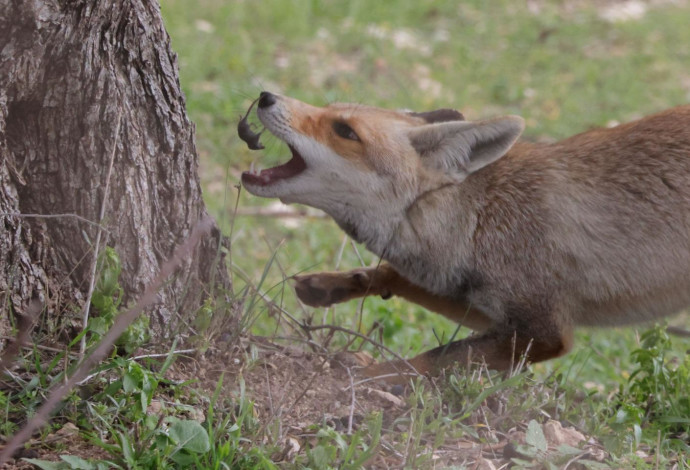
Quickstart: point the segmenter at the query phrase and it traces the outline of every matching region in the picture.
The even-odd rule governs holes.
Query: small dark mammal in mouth
[[[250,112],[254,105],[258,100],[258,98],[252,102],[246,113],[240,120],[237,127],[239,137],[245,142],[250,150],[258,150],[266,148],[259,140],[263,130],[258,133],[254,132],[252,128],[252,124],[247,121]]]

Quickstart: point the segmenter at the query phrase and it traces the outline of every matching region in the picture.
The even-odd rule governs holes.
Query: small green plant
[[[548,444],[541,426],[535,420],[531,420],[528,424],[525,436],[525,445],[516,445],[516,450],[526,458],[516,458],[510,459],[516,464],[524,468],[530,468],[534,465],[540,465],[546,458],[548,448]],[[531,460],[524,459],[529,457]]]
[[[198,455],[208,452],[211,446],[208,434],[201,424],[192,420],[182,420],[172,417],[163,420],[162,424],[166,425],[155,429],[153,434],[154,438],[147,448],[143,449],[124,431],[117,432],[113,437],[118,445],[118,457],[112,460],[85,460],[75,456],[61,455],[62,462],[55,463],[36,459],[23,459],[45,470],[59,470],[68,469],[97,470],[108,468],[124,469],[129,468],[157,469],[166,468],[190,468],[198,459]]]
[[[262,427],[255,417],[253,403],[247,398],[244,381],[239,379],[239,396],[235,399],[221,399],[223,379],[221,375],[209,405],[206,420],[204,424],[209,436],[210,447],[205,454],[195,456],[195,468],[213,469],[213,470],[229,468],[240,470],[249,469],[261,469],[272,470],[276,467],[269,457],[272,449],[266,449],[260,444],[262,433]]]
[[[646,438],[651,442],[655,442],[659,432],[672,437],[667,441],[688,448],[687,444],[683,444],[682,440],[673,437],[690,431],[690,356],[686,355],[679,356],[672,354],[672,343],[664,325],[658,325],[640,335],[640,348],[633,351],[632,356],[636,366],[626,384],[621,385],[617,400],[618,404],[615,413],[610,422],[612,429],[625,434],[626,442],[636,448]]]
[[[114,468],[123,468],[111,462],[105,461],[97,461],[89,460],[74,456],[66,455],[60,455],[62,462],[55,462],[38,459],[24,458],[23,460],[34,465],[43,470],[106,470]]]
[[[17,425],[9,419],[10,411],[12,404],[10,399],[4,391],[0,391],[0,411],[2,409],[3,417],[0,421],[0,434],[7,435],[12,435],[17,429]]]
[[[211,442],[207,428],[196,420],[178,418],[188,411],[189,407],[181,404],[164,405],[160,399],[156,401],[157,406],[153,406],[153,393],[162,394],[159,385],[170,361],[166,361],[160,372],[153,372],[132,359],[114,357],[100,367],[98,373],[105,377],[117,376],[106,385],[103,390],[87,400],[76,420],[88,441],[106,451],[113,457],[109,460],[89,461],[67,455],[61,456],[62,462],[54,463],[37,460],[27,460],[41,468],[58,469],[142,468],[147,469],[170,468],[189,468],[211,449]]]
[[[100,275],[98,279],[90,302],[100,315],[90,318],[88,326],[90,337],[89,344],[96,344],[113,324],[118,314],[123,294],[123,290],[119,283],[119,278],[121,271],[121,264],[118,253],[111,247],[106,247],[99,257],[97,271]],[[127,329],[118,340],[116,344],[123,348],[125,352],[130,353],[146,342],[148,337],[149,318],[145,315],[140,315]]]
[[[372,458],[377,450],[381,436],[382,424],[382,413],[375,413],[368,419],[366,424],[350,435],[344,434],[329,427],[323,427],[316,432],[317,441],[316,445],[306,451],[306,465],[310,468],[320,470],[335,468],[352,470],[361,468]]]
[[[511,458],[511,461],[514,465],[510,468],[519,469],[538,469],[557,470],[563,468],[576,460],[581,467],[589,469],[606,469],[610,466],[588,459],[582,457],[588,454],[581,449],[565,444],[561,444],[554,448],[550,447],[541,425],[535,420],[529,420],[525,434],[525,443],[516,445],[515,449],[521,456]]]

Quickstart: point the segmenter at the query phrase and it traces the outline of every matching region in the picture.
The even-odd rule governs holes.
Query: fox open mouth
[[[241,176],[241,180],[244,185],[248,184],[262,186],[268,186],[282,180],[296,176],[306,169],[306,163],[302,157],[293,146],[289,145],[288,146],[292,154],[292,158],[287,163],[258,172],[253,170],[243,172]]]

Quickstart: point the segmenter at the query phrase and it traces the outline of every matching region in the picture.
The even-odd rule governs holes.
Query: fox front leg
[[[293,276],[293,284],[299,299],[305,304],[316,307],[324,307],[357,298],[376,295],[386,299],[392,296],[398,296],[448,318],[476,331],[485,331],[493,325],[492,320],[481,311],[461,299],[436,295],[409,281],[387,263],[383,263],[376,267],[362,268],[344,272],[324,272]]]

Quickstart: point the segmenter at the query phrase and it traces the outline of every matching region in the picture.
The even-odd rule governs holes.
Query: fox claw
[[[314,279],[315,276],[311,275],[305,275],[301,276],[294,276],[292,279],[292,283],[299,300],[310,306],[316,307],[327,306],[332,303],[329,298],[328,292],[325,288],[318,286]]]
[[[369,285],[369,276],[364,272],[359,271],[348,273],[320,273],[304,275],[297,275],[292,278],[293,286],[299,299],[305,304],[316,307],[324,307],[366,295]]]

